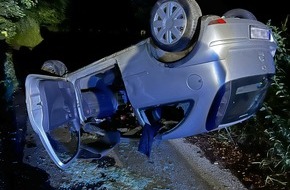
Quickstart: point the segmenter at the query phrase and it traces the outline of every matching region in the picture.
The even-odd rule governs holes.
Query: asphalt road
[[[82,159],[75,162],[68,168],[64,170],[59,169],[51,160],[41,143],[39,139],[28,125],[28,134],[26,138],[27,143],[24,150],[24,163],[44,171],[48,174],[47,184],[54,189],[72,190],[76,189],[125,190],[143,189],[150,190],[181,190],[192,190],[197,189],[208,190],[215,189],[219,190],[228,189],[246,189],[229,171],[221,169],[218,165],[211,164],[206,158],[202,156],[202,151],[197,147],[184,141],[184,139],[179,139],[167,141],[154,142],[151,156],[149,159],[144,155],[137,151],[138,145],[138,140],[132,140],[122,139],[120,144],[115,147],[111,153],[99,160],[89,159]]]

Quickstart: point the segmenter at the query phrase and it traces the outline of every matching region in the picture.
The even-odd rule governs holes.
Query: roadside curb
[[[208,159],[204,157],[202,153],[203,151],[198,147],[194,145],[187,142],[184,138],[179,138],[181,139],[177,139],[169,140],[169,143],[173,146],[176,151],[180,153],[196,173],[200,175],[200,177],[209,183],[214,189],[221,190],[227,189],[228,190],[245,190],[248,188],[245,188],[243,184],[234,176],[232,174],[229,170],[220,168],[219,165],[212,164]]]

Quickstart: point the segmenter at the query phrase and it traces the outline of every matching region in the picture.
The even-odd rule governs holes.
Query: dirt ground
[[[259,164],[265,154],[262,147],[253,146],[249,147],[243,147],[231,141],[221,140],[217,132],[211,132],[213,133],[204,134],[191,137],[187,138],[187,141],[199,147],[204,153],[205,157],[209,159],[211,163],[220,165],[223,168],[229,169],[234,176],[235,176],[249,189],[281,190],[282,189],[289,190],[289,186],[280,185],[277,183],[266,183],[266,179],[269,174],[270,173],[260,168]]]

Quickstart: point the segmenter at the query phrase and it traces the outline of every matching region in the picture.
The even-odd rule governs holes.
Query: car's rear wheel
[[[152,39],[156,46],[165,51],[174,52],[184,51],[192,45],[192,40],[195,33],[199,17],[202,15],[201,9],[195,0],[158,0],[153,7],[151,12],[151,16],[150,23]]]
[[[257,20],[257,19],[254,15],[254,14],[247,10],[238,8],[236,9],[232,9],[223,14],[224,17],[229,18],[237,18],[246,19]]]
[[[45,61],[41,68],[42,70],[50,73],[57,76],[65,76],[63,75],[67,74],[68,70],[65,64],[62,62],[58,60],[48,60],[46,61]]]

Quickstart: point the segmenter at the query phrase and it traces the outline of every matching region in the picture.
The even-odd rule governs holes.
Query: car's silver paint
[[[141,124],[147,122],[146,118],[142,112],[143,108],[185,100],[192,100],[194,105],[188,116],[176,127],[169,131],[157,136],[161,139],[170,139],[190,136],[206,132],[206,119],[214,98],[220,87],[229,81],[242,78],[260,75],[275,74],[274,58],[276,48],[276,44],[273,38],[268,40],[249,39],[249,29],[250,25],[263,28],[268,28],[263,23],[253,20],[230,18],[225,19],[226,24],[215,24],[207,26],[210,21],[217,18],[216,16],[208,16],[203,19],[199,38],[190,52],[183,57],[171,63],[162,62],[157,59],[152,54],[154,46],[149,38],[135,45],[97,61],[89,65],[74,72],[67,74],[65,80],[71,81],[75,87],[80,119],[83,125],[86,119],[83,114],[82,107],[80,102],[81,96],[80,90],[87,88],[89,78],[95,74],[103,72],[112,68],[117,64],[120,69],[129,100],[133,107],[137,117]],[[29,75],[26,86],[26,98],[29,117],[34,130],[41,135],[42,114],[37,95],[39,92],[37,80],[41,80],[43,76],[35,75]],[[221,128],[235,124],[251,117],[251,116],[226,124],[219,126]]]

